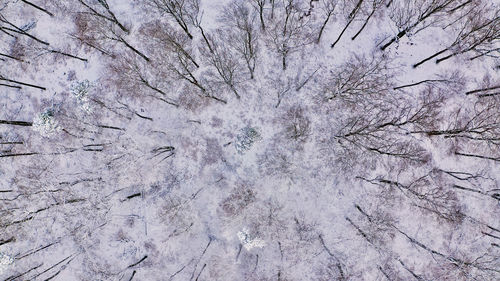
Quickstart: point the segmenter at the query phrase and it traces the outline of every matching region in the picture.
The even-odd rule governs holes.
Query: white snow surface
[[[276,0],[272,19],[270,1],[264,1],[265,31],[261,27],[256,1],[202,0],[200,4],[201,27],[214,41],[231,26],[223,20],[233,2],[246,7],[253,14],[258,43],[255,77],[251,80],[244,61],[222,38],[219,44],[239,64],[236,87],[241,98],[237,98],[210,63],[210,54],[200,30],[190,23],[191,41],[172,17],[159,11],[147,0],[106,0],[117,19],[129,30],[127,34],[110,24],[123,39],[150,58],[148,63],[118,40],[95,40],[110,56],[77,40],[76,18],[94,19],[81,1],[105,13],[97,0],[29,0],[52,13],[53,17],[21,1],[0,0],[0,14],[18,26],[37,22],[27,33],[51,44],[47,46],[14,31],[16,38],[0,32],[0,53],[24,59],[20,61],[0,56],[0,77],[41,86],[43,90],[1,79],[0,83],[22,87],[0,87],[0,119],[33,122],[32,127],[0,123],[0,280],[451,280],[500,280],[500,95],[482,98],[464,92],[500,85],[499,51],[471,60],[480,53],[470,51],[436,64],[435,58],[414,69],[411,65],[451,45],[465,20],[452,14],[441,14],[422,23],[423,30],[403,37],[383,51],[379,48],[402,30],[391,19],[391,13],[414,1],[339,1],[319,43],[313,42],[325,17],[322,5],[330,1],[292,1],[305,19],[309,40],[288,53],[286,71],[271,39],[272,30],[281,26],[288,1]],[[184,36],[188,50],[201,67],[192,70],[197,80],[207,88],[207,92],[227,103],[207,97],[195,85],[172,74],[168,67],[170,50],[146,31],[154,24]],[[386,116],[411,116],[428,97],[439,98],[426,122],[397,125],[379,125],[394,120]],[[422,7],[432,2],[452,2],[451,8],[469,2],[463,10],[488,6],[485,18],[499,18],[500,2],[493,0],[414,0]],[[360,72],[377,63],[384,64],[359,82],[361,91],[344,92],[335,79],[347,84],[349,64]],[[402,151],[419,150],[418,160],[376,152],[365,145],[380,139]],[[481,134],[450,132],[488,106],[485,120],[472,119],[471,124],[490,128]],[[261,136],[240,153],[236,143],[244,128],[254,128]],[[121,63],[135,63],[141,75],[166,96],[147,86]],[[352,137],[345,134],[361,126],[365,119],[376,132]],[[334,49],[330,47],[349,21],[349,14],[361,2],[361,8]],[[351,40],[370,14],[373,3],[382,3],[357,38]],[[430,79],[448,82],[431,82],[394,90],[398,86],[411,84]],[[75,85],[88,80],[90,86],[79,92]],[[495,38],[489,48],[500,48],[500,37]],[[85,59],[78,59],[48,51],[55,50]],[[159,99],[172,99],[180,106],[173,106]],[[490,159],[460,155],[456,153],[482,155]],[[305,126],[304,134],[296,138],[294,134]],[[434,136],[430,131],[449,131]],[[305,16],[311,2],[313,7],[309,16]],[[473,140],[470,136],[490,139]]]

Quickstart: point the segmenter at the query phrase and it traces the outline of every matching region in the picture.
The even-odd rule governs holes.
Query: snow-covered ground
[[[500,6],[497,0],[162,0],[0,0],[0,280],[469,280],[500,280]],[[441,53],[414,68],[415,64],[437,53]]]

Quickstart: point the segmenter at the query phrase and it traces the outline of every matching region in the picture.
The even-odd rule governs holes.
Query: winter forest
[[[234,281],[425,280],[500,280],[500,1],[493,0],[0,0],[0,280]]]

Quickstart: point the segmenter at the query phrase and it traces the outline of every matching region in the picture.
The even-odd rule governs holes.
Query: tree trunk
[[[70,54],[55,50],[49,50],[49,52],[54,53],[60,54],[64,56],[70,57],[76,59],[86,62],[88,62],[88,60],[87,59],[76,56]]]
[[[265,30],[265,25],[263,15],[263,5],[259,7],[259,14],[261,25],[261,29],[264,30]]]
[[[360,29],[360,30],[350,39],[355,40],[357,36],[361,33],[366,26],[368,22],[373,15],[376,10],[376,7],[374,7],[372,11],[369,15],[365,21],[363,25]]]
[[[44,12],[52,17],[54,16],[53,14],[45,9],[34,4],[30,2],[25,0],[20,0],[23,2],[35,8]]]
[[[327,16],[327,17],[323,23],[320,29],[318,36],[317,40],[316,38],[316,43],[319,44],[321,38],[323,33],[324,29],[326,26],[331,16],[331,14],[330,12]]]
[[[429,60],[433,59],[434,57],[438,56],[443,53],[447,51],[449,49],[447,48],[444,49],[436,53],[413,65],[413,68],[417,68],[420,65],[424,63]]]
[[[213,49],[203,29],[201,26],[198,26],[198,28],[199,28],[203,38],[208,47],[210,52],[214,54]]]
[[[447,60],[459,54],[460,53],[454,53],[452,54],[451,54],[442,58],[440,58],[436,60],[436,64],[438,64],[443,61]]]
[[[26,62],[25,61],[19,58],[14,57],[6,54],[0,53],[0,56],[2,56],[15,60],[22,62]]]
[[[126,41],[123,38],[119,37],[119,41],[121,42],[129,48],[134,52],[140,56],[145,60],[148,62],[150,62],[150,59],[145,55],[136,49],[132,46]]]
[[[486,88],[478,89],[469,91],[465,93],[465,95],[469,95],[474,93],[487,91],[491,90],[498,89],[500,88],[500,85],[496,86],[494,86]]]
[[[392,88],[394,89],[392,90],[396,90],[404,88],[416,86],[424,83],[439,82],[446,82],[449,80],[437,79],[427,79],[429,80],[424,80],[414,83],[400,86]]]
[[[334,47],[338,42],[341,38],[344,33],[352,22],[356,16],[357,12],[359,9],[363,1],[364,0],[360,0],[357,4],[356,6],[351,12],[348,17],[349,18],[348,22],[337,39],[331,46],[331,48],[335,48]]]
[[[241,98],[237,91],[236,90],[233,85],[230,85],[230,87],[233,92],[237,98],[238,99],[240,99]]]
[[[23,156],[27,156],[40,154],[36,152],[32,152],[30,153],[22,153],[6,154],[0,155],[0,158],[14,157]],[[19,221],[19,223],[21,222],[23,221]]]
[[[23,88],[20,86],[11,85],[0,83],[0,87],[1,86],[12,88],[21,89]]]
[[[31,87],[36,88],[43,90],[47,90],[45,89],[47,88],[39,86],[27,83],[17,81],[5,78],[0,76],[0,80],[1,80],[22,85]]]
[[[0,124],[12,125],[19,126],[32,126],[33,124],[32,122],[20,121],[3,120],[0,120]]]
[[[382,52],[383,51],[399,39],[406,35],[406,34],[408,30],[409,29],[405,29],[401,31],[387,43],[383,46],[381,48]]]
[[[338,43],[345,32],[351,23],[352,23],[353,19],[354,18],[350,19],[338,37],[335,42],[331,44],[331,48],[335,48],[333,47]]]
[[[51,45],[49,43],[39,39],[35,37],[24,31],[23,30],[16,27],[16,29],[12,29],[7,27],[0,27],[5,30],[6,30],[20,34],[24,35],[40,43],[49,46],[47,45]],[[20,30],[15,30],[18,29]]]

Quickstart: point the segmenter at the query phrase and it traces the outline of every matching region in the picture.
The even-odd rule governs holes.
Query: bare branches
[[[232,2],[222,18],[222,22],[228,27],[223,30],[225,33],[226,42],[240,55],[245,62],[250,75],[250,79],[254,79],[254,74],[257,61],[257,55],[259,47],[259,34],[256,25],[256,15],[249,9],[242,4],[237,2]]]
[[[4,25],[0,25],[0,30],[8,34],[11,34],[8,32],[12,32],[26,36],[44,45],[50,45],[48,42],[41,40],[34,36],[26,32],[26,31],[19,27],[14,24],[8,20],[0,13],[0,23],[6,24]]]
[[[264,0],[252,0],[253,3],[255,8],[258,12],[260,21],[261,29],[264,30],[266,29],[265,25],[264,16],[264,9],[266,1]]]
[[[457,33],[455,40],[447,48],[443,49],[423,60],[415,64],[414,67],[417,67],[425,62],[438,56],[448,51],[452,52],[451,54],[437,59],[436,64],[458,55],[473,51],[486,55],[497,48],[496,44],[500,39],[500,17],[497,10],[494,13],[490,12],[489,7],[479,6],[469,13],[462,22],[459,22],[456,27]],[[478,57],[476,56],[470,59],[472,60]]]
[[[329,256],[333,257],[336,261],[336,266],[339,272],[339,280],[344,280],[346,279],[345,274],[340,261],[331,251],[326,245],[322,235],[320,233],[318,237],[319,239],[321,244]]]
[[[412,133],[424,133],[430,136],[444,136],[444,138],[454,139],[460,145],[472,144],[476,153],[470,152],[466,152],[462,149],[454,149],[456,155],[494,160],[498,159],[492,156],[500,151],[500,117],[497,111],[497,101],[482,99],[474,103],[471,109],[467,110],[459,108],[450,114],[446,119],[448,123],[444,129],[440,130],[418,130],[410,132]]]
[[[170,97],[170,93],[165,92],[163,88],[166,84],[166,79],[167,77],[163,68],[152,68],[147,64],[140,60],[137,60],[133,57],[128,57],[122,56],[121,58],[113,62],[110,66],[111,70],[115,72],[117,75],[110,77],[113,84],[119,87],[125,87],[131,89],[147,89],[147,92],[151,92],[155,94],[154,96],[168,104],[177,107],[179,106],[177,101]]]
[[[456,11],[453,6],[457,0],[420,0],[418,1],[409,2],[403,1],[397,1],[397,4],[391,5],[392,11],[391,18],[399,29],[399,33],[389,40],[386,44],[381,47],[382,52],[384,50],[403,37],[410,34],[415,34],[420,31],[439,22],[444,14],[453,15]]]
[[[199,0],[147,0],[150,2],[163,14],[169,15],[178,24],[188,37],[192,40],[193,36],[190,30],[190,23],[198,17]]]
[[[151,153],[153,154],[152,158],[154,158],[161,155],[163,158],[158,162],[161,162],[175,154],[174,149],[175,151],[175,148],[171,146],[162,146],[164,147],[159,147],[152,150]],[[163,156],[164,152],[168,154],[165,156]],[[170,152],[168,153],[166,152]]]
[[[61,264],[63,264],[64,265],[60,266],[58,271],[57,272],[46,279],[47,281],[52,279],[57,276],[60,272],[66,268],[66,266],[77,256],[74,254],[72,254],[51,266],[40,272],[30,277],[30,279],[34,279],[43,274],[46,273],[55,268]]]
[[[208,62],[215,70],[218,76],[222,81],[236,97],[238,99],[242,98],[241,97],[236,87],[242,81],[241,74],[241,68],[242,66],[237,58],[236,59],[230,51],[223,46],[224,38],[219,35],[208,36],[213,52],[208,52],[204,51],[204,53]]]
[[[444,254],[433,249],[424,244],[402,231],[394,225],[394,227],[397,231],[408,239],[411,243],[428,252],[432,254],[440,257],[446,260],[458,268],[463,266],[468,267],[474,267],[480,270],[491,271],[500,273],[500,270],[493,267],[489,267],[488,263],[483,265],[476,260],[471,262],[466,261],[455,257],[451,255]],[[494,263],[493,261],[492,266],[495,266]]]
[[[212,239],[213,238],[209,237],[209,241],[203,250],[201,255],[197,258],[197,262],[196,263],[193,271],[191,275],[190,280],[193,280],[195,273],[197,269],[199,263],[207,251],[210,246],[212,242]],[[205,263],[197,276],[194,280],[197,281],[201,274],[205,268],[206,267],[206,263]]]
[[[96,5],[91,5],[93,4],[88,3],[88,0],[78,0],[78,2],[89,10],[91,14],[97,17],[99,17],[108,21],[116,25],[123,31],[126,33],[129,33],[129,30],[119,21],[118,20],[115,15],[111,10],[108,3],[107,4],[107,0],[102,0],[96,1]],[[97,9],[103,9],[104,11],[102,12]]]
[[[372,0],[371,11],[368,15],[364,22],[362,26],[358,31],[351,39],[351,40],[355,40],[364,29],[367,25],[369,21],[375,13],[376,12],[382,7],[383,7],[383,0]]]
[[[279,11],[280,13],[280,17],[276,17],[273,22],[273,26],[269,27],[267,33],[267,44],[271,46],[280,55],[282,68],[283,70],[287,70],[287,59],[291,54],[296,52],[301,48],[310,44],[313,43],[313,37],[310,25],[311,23],[308,17],[303,17],[303,12],[298,4],[296,0],[287,0]]]
[[[105,54],[111,54],[112,52],[106,49],[112,45],[118,43],[123,46],[125,46],[128,50],[142,58],[147,62],[150,62],[150,58],[145,54],[131,44],[124,38],[129,34],[120,28],[116,29],[119,25],[94,13],[80,13],[75,16],[76,31],[73,37],[77,38],[80,42]]]
[[[282,118],[284,123],[286,124],[285,131],[286,136],[298,142],[305,142],[311,134],[311,122],[307,116],[305,110],[300,107],[290,107]]]
[[[430,173],[418,178],[407,184],[402,183],[380,177],[371,180],[363,179],[373,184],[389,185],[390,186],[395,187],[410,199],[415,200],[415,206],[429,212],[434,215],[449,222],[460,222],[464,219],[464,215],[460,209],[455,193],[441,185],[436,174]]]
[[[219,102],[225,103],[225,100],[217,97],[212,94],[198,77],[197,71],[200,66],[200,62],[195,58],[195,54],[191,46],[191,41],[183,34],[174,30],[168,25],[162,24],[158,22],[152,22],[142,28],[141,31],[143,37],[148,51],[155,56],[158,63],[151,67],[147,65],[143,67],[139,65],[134,66],[134,73],[138,74],[140,82],[149,81],[146,77],[146,73],[157,73],[149,79],[158,79],[164,76],[163,83],[165,79],[172,80],[180,79],[185,81],[196,88],[202,97],[207,97],[215,100]],[[147,82],[151,86],[153,82]],[[155,86],[153,87],[159,90],[159,87]],[[161,91],[165,97],[165,92]],[[152,88],[145,84],[147,87]]]

